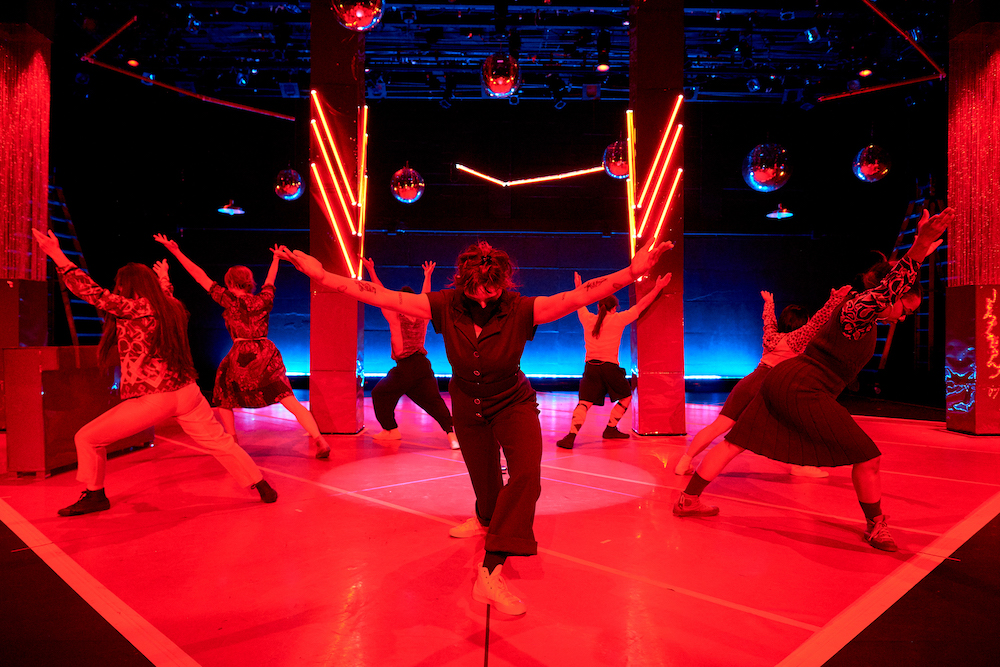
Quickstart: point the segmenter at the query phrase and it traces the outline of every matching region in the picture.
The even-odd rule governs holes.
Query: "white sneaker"
[[[805,466],[791,465],[790,475],[817,478],[824,478],[829,476],[828,472],[814,466]]]
[[[676,465],[674,471],[676,475],[689,475],[694,473],[695,469],[691,464],[692,460],[691,456],[684,453]]]
[[[477,572],[477,577],[472,594],[474,600],[481,603],[491,604],[500,612],[511,615],[520,615],[526,613],[526,605],[513,593],[507,588],[507,584],[501,573],[502,565],[497,565],[494,569],[492,575],[480,562]]]
[[[395,429],[387,430],[383,430],[379,432],[372,435],[373,439],[380,440],[398,440],[402,438],[400,430],[397,428]]]
[[[450,446],[452,450],[460,450],[460,445],[458,439],[454,432],[448,432],[447,436],[450,442]]]
[[[449,529],[450,536],[457,538],[466,538],[486,534],[487,528],[481,525],[477,517],[473,516],[461,524],[456,525]]]

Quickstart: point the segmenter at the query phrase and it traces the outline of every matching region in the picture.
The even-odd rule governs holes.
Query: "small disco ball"
[[[340,2],[333,0],[330,7],[334,12],[337,20],[344,28],[357,32],[365,32],[377,26],[383,16],[383,0],[359,0],[351,2]]]
[[[506,53],[496,53],[489,56],[483,63],[481,70],[481,77],[482,83],[489,96],[495,98],[510,98],[518,91],[521,82],[519,65],[514,57]]]
[[[629,176],[629,172],[627,150],[627,142],[623,141],[616,141],[608,146],[605,151],[603,157],[603,165],[607,174],[613,178],[618,179],[625,179]]]
[[[787,150],[779,144],[769,144],[757,145],[745,158],[742,169],[743,178],[749,187],[760,192],[772,192],[782,187],[788,182],[792,170],[787,158]]]
[[[856,154],[852,167],[854,175],[860,180],[866,182],[877,182],[887,175],[891,167],[891,159],[887,151],[877,145],[868,145]]]
[[[276,195],[287,201],[292,201],[296,200],[302,195],[303,189],[303,184],[302,179],[299,173],[292,169],[286,169],[279,172],[275,180],[274,190]]]
[[[416,202],[423,194],[425,187],[425,183],[422,177],[418,172],[407,165],[393,174],[390,184],[393,196],[399,201],[407,204]]]

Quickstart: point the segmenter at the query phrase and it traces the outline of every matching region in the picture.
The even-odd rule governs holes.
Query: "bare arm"
[[[423,319],[431,319],[430,302],[425,294],[414,294],[390,290],[371,282],[352,279],[325,271],[318,259],[298,250],[292,251],[281,245],[277,253],[281,258],[291,262],[298,270],[325,287],[370,305]]]
[[[424,280],[421,289],[421,295],[431,291],[431,276],[436,266],[436,262],[425,261],[422,266],[424,274]]]
[[[277,244],[270,249],[272,253],[272,260],[263,286],[269,285],[274,286],[280,258],[276,253],[278,249]]]
[[[637,302],[632,308],[628,309],[625,313],[629,318],[630,323],[636,320],[641,313],[648,307],[670,281],[672,276],[671,272],[658,277],[654,287]]]
[[[211,288],[213,282],[203,270],[181,252],[177,243],[169,239],[164,234],[155,234],[153,239],[166,247],[178,260],[181,264],[198,283],[208,292]]]
[[[629,267],[608,275],[590,280],[571,291],[567,291],[550,296],[543,296],[535,299],[533,312],[535,325],[554,321],[578,309],[612,294],[647,273],[655,264],[664,251],[674,246],[670,241],[658,243],[654,242],[640,249],[633,258]]]

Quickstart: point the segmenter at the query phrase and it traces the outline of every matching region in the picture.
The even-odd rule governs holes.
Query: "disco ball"
[[[618,179],[626,179],[629,175],[627,148],[627,143],[624,141],[616,141],[608,146],[604,152],[603,159],[603,165],[607,174],[613,178]]]
[[[762,192],[772,192],[784,186],[789,179],[792,171],[791,166],[788,161],[786,149],[778,144],[762,144],[755,147],[745,158],[742,169],[743,177],[748,186],[755,190]]]
[[[856,154],[852,166],[854,174],[859,180],[866,182],[877,182],[887,175],[891,167],[891,159],[887,151],[876,145],[868,145]]]
[[[520,85],[520,71],[518,63],[514,57],[506,53],[495,53],[484,60],[481,70],[481,77],[482,83],[489,96],[495,98],[510,98],[516,93]]]
[[[376,27],[382,18],[383,10],[383,0],[361,0],[345,2],[340,2],[333,0],[330,7],[334,12],[337,20],[343,27],[356,32],[364,32]]]
[[[399,201],[407,204],[416,202],[422,196],[425,187],[425,183],[422,177],[418,172],[407,165],[393,174],[390,184],[393,196]]]
[[[284,200],[289,201],[293,201],[297,199],[302,195],[303,189],[303,184],[302,179],[299,173],[292,169],[286,169],[279,172],[275,180],[274,188],[275,194]]]

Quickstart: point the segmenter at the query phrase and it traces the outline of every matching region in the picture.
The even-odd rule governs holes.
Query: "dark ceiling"
[[[474,3],[386,3],[381,23],[364,35],[367,99],[478,99],[484,96],[479,78],[481,62],[490,54],[509,49],[519,60],[524,81],[516,99],[553,100],[554,95],[571,104],[583,98],[584,86],[599,86],[600,100],[628,99],[629,35],[629,2],[599,2],[581,6],[554,0],[544,2]],[[933,68],[862,0],[700,1],[685,7],[685,91],[688,100],[787,103],[809,106],[818,96],[933,74]],[[61,0],[57,3],[61,34],[72,36],[72,45],[82,56],[135,16],[139,19],[97,52],[96,59],[196,93],[268,108],[268,98],[305,96],[309,89],[310,11],[329,11],[329,2],[200,0],[181,2]],[[912,35],[938,64],[945,64],[947,3],[943,0],[880,0],[876,6]],[[601,46],[606,48],[611,71],[599,74],[595,69]],[[77,84],[86,86],[94,66],[81,63]],[[869,68],[874,75],[860,81],[857,72]]]

